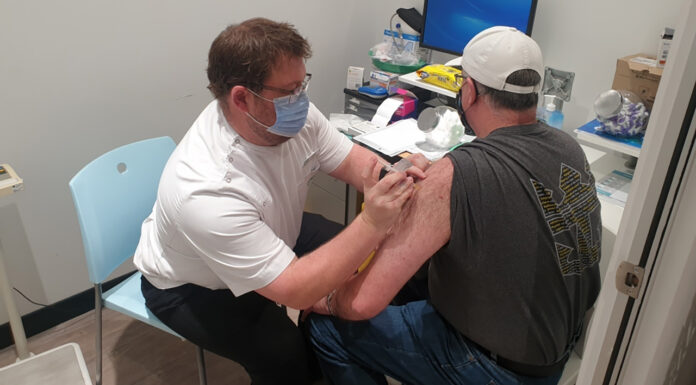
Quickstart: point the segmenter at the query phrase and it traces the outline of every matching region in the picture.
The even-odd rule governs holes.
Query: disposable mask
[[[462,93],[458,92],[456,98],[456,106],[460,116],[460,119],[463,125],[467,131],[473,132],[473,130],[467,120],[465,111],[462,109],[461,100],[461,94]]]
[[[281,136],[288,137],[292,137],[298,134],[304,126],[308,114],[309,106],[309,99],[307,93],[303,91],[298,95],[289,95],[271,100],[263,97],[257,94],[252,91],[253,94],[262,99],[273,102],[275,110],[276,120],[272,127],[262,123],[247,112],[248,116],[257,123],[266,128],[268,132]]]

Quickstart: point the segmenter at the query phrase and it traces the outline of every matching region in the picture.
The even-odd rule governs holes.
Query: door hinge
[[[617,269],[616,278],[616,287],[618,291],[627,295],[633,298],[637,298],[639,292],[642,284],[644,273],[644,268],[635,265],[625,261],[622,261]]]

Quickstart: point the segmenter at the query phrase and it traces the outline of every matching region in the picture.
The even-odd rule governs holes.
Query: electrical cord
[[[18,289],[16,287],[12,287],[12,289],[22,296],[26,300],[31,303],[38,306],[49,309],[51,311],[64,316],[69,316],[72,318],[84,312],[85,311],[81,311],[77,314],[74,309],[77,308],[79,309],[79,306],[73,305],[66,309],[63,308],[37,302],[31,299]]]
[[[28,297],[18,289],[15,287],[13,287],[13,290],[20,294],[21,296],[29,302],[36,305],[44,307],[46,307],[50,305],[39,303],[34,301]]]
[[[404,51],[405,45],[403,41],[403,33],[401,29],[401,24],[399,23],[395,24],[399,34],[399,39],[401,42],[401,44],[398,43],[394,35],[393,22],[395,16],[396,18],[397,14],[398,13],[395,13],[391,16],[389,24],[390,28],[390,32],[394,45],[398,50],[400,53]]]

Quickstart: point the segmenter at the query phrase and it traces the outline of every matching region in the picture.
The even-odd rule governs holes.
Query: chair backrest
[[[119,266],[133,255],[139,241],[142,222],[152,211],[156,197],[161,174],[168,159],[175,147],[174,141],[169,137],[159,137],[128,144],[107,152],[88,164],[73,177],[69,183],[80,226],[90,281],[94,283],[101,283]]]

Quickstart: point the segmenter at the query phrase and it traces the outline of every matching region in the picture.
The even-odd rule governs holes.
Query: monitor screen
[[[457,55],[461,55],[464,48],[470,39],[483,30],[493,26],[510,26],[531,35],[537,0],[425,0],[424,9],[424,24],[421,36],[421,46]]]

